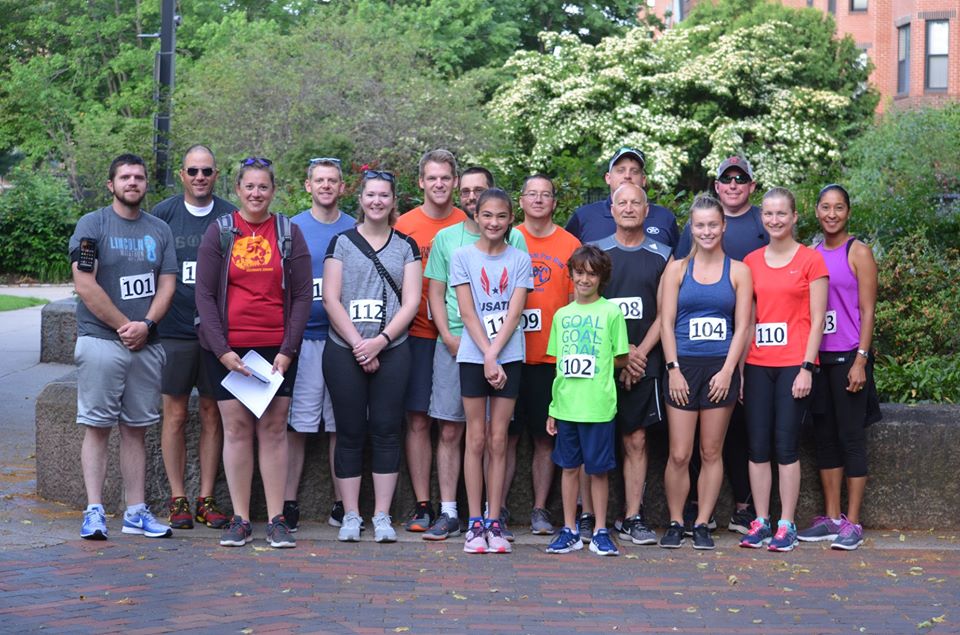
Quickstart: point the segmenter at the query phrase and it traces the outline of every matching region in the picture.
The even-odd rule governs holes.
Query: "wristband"
[[[382,331],[378,334],[382,336],[386,339],[388,345],[392,343],[392,338],[384,331]]]
[[[812,373],[817,373],[817,367],[814,363],[807,361],[803,361],[800,366],[802,370],[806,370]]]
[[[154,321],[148,318],[146,318],[141,321],[147,326],[149,332],[151,332],[151,333],[155,330],[156,324]]]

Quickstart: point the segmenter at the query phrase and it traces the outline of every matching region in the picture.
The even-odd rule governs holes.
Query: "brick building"
[[[960,99],[960,0],[781,0],[784,5],[798,8],[811,7],[833,14],[839,34],[849,34],[875,65],[870,81],[883,95],[877,109],[882,111],[890,107],[908,106]],[[700,0],[647,0],[647,6],[669,25],[683,19]],[[665,18],[668,11],[672,16]]]

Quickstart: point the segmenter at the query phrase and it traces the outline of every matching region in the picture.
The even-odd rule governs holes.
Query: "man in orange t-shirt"
[[[570,256],[580,245],[580,241],[552,220],[556,205],[556,192],[553,182],[546,175],[536,174],[525,178],[520,197],[520,206],[524,214],[524,221],[518,228],[525,238],[533,266],[534,288],[528,295],[521,322],[525,337],[526,355],[520,392],[509,434],[506,483],[508,492],[516,466],[516,450],[521,434],[529,431],[533,445],[532,475],[534,496],[534,506],[531,513],[531,531],[538,535],[550,535],[555,531],[545,507],[554,471],[552,456],[553,438],[545,431],[556,368],[556,358],[545,353],[555,311],[571,302],[573,290],[566,264]]]
[[[428,530],[437,516],[430,503],[430,477],[432,454],[430,430],[431,420],[428,414],[432,384],[433,359],[438,332],[431,319],[427,297],[429,280],[424,278],[420,305],[409,332],[409,338],[412,360],[406,393],[407,425],[405,439],[406,460],[417,502],[416,507],[404,526],[407,531],[424,532]],[[425,153],[419,163],[419,186],[424,192],[424,204],[402,215],[395,224],[395,229],[413,238],[420,248],[423,266],[426,267],[433,238],[439,230],[466,220],[466,215],[453,205],[453,193],[458,184],[458,171],[455,156],[447,150],[439,149]]]

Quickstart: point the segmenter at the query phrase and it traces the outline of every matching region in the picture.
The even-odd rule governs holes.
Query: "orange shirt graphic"
[[[283,312],[282,270],[276,239],[276,224],[273,218],[256,227],[256,235],[251,235],[250,226],[242,222],[238,212],[234,212],[234,224],[242,233],[235,238],[228,275],[227,300],[228,344],[232,347],[278,346],[282,343],[284,330]]]

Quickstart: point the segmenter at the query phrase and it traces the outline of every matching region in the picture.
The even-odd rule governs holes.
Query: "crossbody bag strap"
[[[400,288],[381,262],[370,245],[359,233],[355,228],[347,231],[343,234],[366,256],[372,261],[378,273],[381,277],[391,288],[397,296],[398,301],[402,301],[402,296]]]

